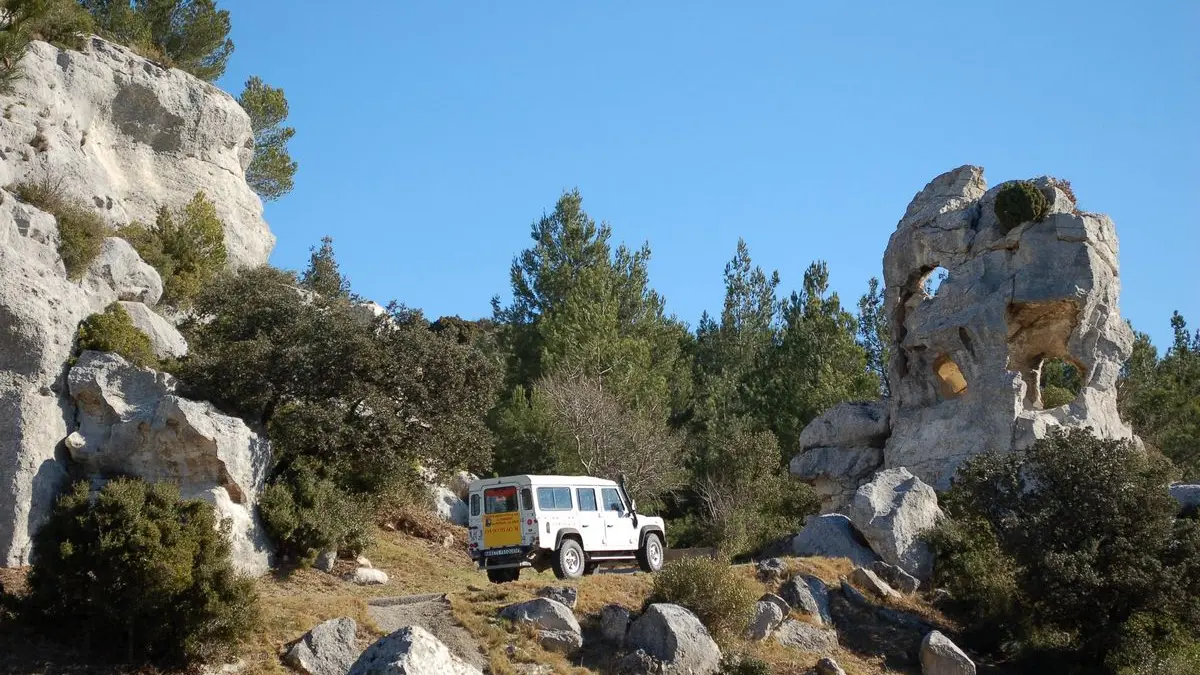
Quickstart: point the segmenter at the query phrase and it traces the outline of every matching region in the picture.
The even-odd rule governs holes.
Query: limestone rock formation
[[[860,566],[869,566],[879,558],[862,539],[862,535],[856,531],[846,516],[839,514],[826,514],[818,516],[807,516],[804,528],[794,538],[792,543],[793,553],[798,556],[818,556],[836,558],[847,558],[854,564]]]
[[[518,623],[529,623],[534,625],[538,640],[542,647],[552,651],[571,652],[582,646],[583,639],[581,626],[568,606],[556,600],[544,597],[534,599],[505,606],[500,613],[500,617]]]
[[[935,491],[903,467],[878,472],[873,480],[858,489],[850,505],[847,514],[856,530],[862,534],[875,552],[887,562],[920,579],[927,579],[932,571],[933,554],[928,544],[920,538],[923,533],[933,528],[942,517]]]
[[[649,606],[640,618],[633,623],[626,637],[626,644],[630,649],[643,651],[673,673],[692,673],[696,675],[711,675],[720,669],[721,651],[704,626],[692,612],[680,606],[667,603],[656,603]]]
[[[253,509],[264,487],[271,456],[268,442],[239,419],[222,414],[210,404],[188,400],[176,394],[177,381],[169,375],[131,365],[118,355],[89,351],[83,353],[68,375],[69,392],[77,407],[78,428],[65,442],[72,459],[89,477],[134,476],[152,482],[170,482],[179,486],[183,498],[202,498],[214,505],[221,517],[233,519],[233,560],[247,574],[261,574],[268,568],[268,544]]]
[[[323,622],[310,630],[285,653],[283,661],[293,668],[308,675],[345,675],[361,653],[356,644],[357,624],[353,618],[342,617]]]
[[[1132,347],[1132,331],[1120,316],[1118,303],[1120,287],[1115,226],[1107,216],[1079,211],[1065,182],[1043,176],[1032,181],[1049,200],[1049,213],[1043,221],[1022,223],[1006,233],[994,213],[995,198],[1002,185],[988,190],[980,167],[964,166],[937,177],[915,196],[891,237],[884,258],[885,308],[892,335],[886,441],[880,442],[879,428],[861,404],[842,404],[805,428],[800,456],[791,463],[793,472],[822,489],[824,513],[846,506],[858,485],[869,480],[873,469],[903,467],[938,490],[946,489],[960,464],[978,453],[1023,450],[1054,427],[1090,427],[1102,438],[1133,438],[1131,429],[1119,419],[1116,402],[1116,378]],[[1038,381],[1043,363],[1058,358],[1078,369],[1082,386],[1072,402],[1045,410]],[[947,273],[932,295],[925,291],[925,281],[940,268]],[[883,448],[876,461],[867,450]]]
[[[788,619],[782,623],[774,633],[775,640],[781,645],[817,654],[830,652],[837,648],[838,644],[836,631],[832,629],[819,627],[805,622],[793,619]]]
[[[119,300],[155,305],[163,294],[163,283],[159,274],[152,266],[142,260],[132,245],[123,239],[116,237],[109,237],[104,240],[100,252],[89,266],[83,280],[83,285],[95,293],[109,287],[115,291]]]
[[[253,138],[247,114],[230,94],[181,71],[162,67],[123,47],[93,36],[82,51],[63,50],[43,42],[33,42],[21,63],[24,73],[11,94],[0,97],[6,118],[0,122],[0,185],[46,178],[60,183],[66,193],[96,207],[112,225],[121,226],[133,221],[152,223],[160,206],[180,207],[202,190],[214,204],[224,224],[229,260],[238,267],[265,263],[275,242],[262,216],[262,203],[245,182],[244,175],[253,153]]]
[[[188,347],[185,339],[172,323],[158,314],[141,302],[131,302],[121,301],[121,305],[126,311],[135,327],[149,338],[153,351],[158,358],[181,357],[187,355]]]

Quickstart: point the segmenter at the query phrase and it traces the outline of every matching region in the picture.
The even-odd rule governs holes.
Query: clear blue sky
[[[300,165],[295,192],[266,209],[278,243],[272,263],[299,269],[322,234],[333,235],[339,259],[357,291],[382,303],[394,298],[436,316],[485,317],[493,293],[507,298],[510,260],[528,244],[529,225],[567,189],[578,186],[590,214],[613,225],[615,240],[652,244],[651,279],[673,312],[694,326],[703,310],[719,308],[723,295],[721,273],[741,236],[758,264],[780,271],[785,289],[795,288],[812,259],[825,259],[843,303],[853,305],[871,275],[880,275],[882,251],[911,197],[935,175],[965,163],[983,165],[990,182],[1047,174],[1071,179],[1083,208],[1112,215],[1121,241],[1122,313],[1166,347],[1171,310],[1178,309],[1200,328],[1200,209],[1200,3],[1190,0],[1137,3],[1112,1],[936,3],[930,2],[409,2],[374,0],[222,0],[233,16],[236,51],[222,85],[236,95],[250,73],[286,90],[298,133],[290,148]]]

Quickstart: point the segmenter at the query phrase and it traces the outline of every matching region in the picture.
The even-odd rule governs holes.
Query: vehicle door
[[[637,534],[628,505],[624,503],[619,492],[616,488],[605,487],[601,489],[603,516],[605,520],[606,540],[606,550],[620,550],[625,551],[637,549]]]
[[[517,485],[502,485],[488,488],[483,491],[483,550],[505,549],[520,546],[522,542],[521,516],[518,503]]]
[[[585,551],[595,551],[604,550],[606,535],[605,521],[599,508],[595,489],[590,487],[577,487],[575,491],[578,510],[578,522]]]

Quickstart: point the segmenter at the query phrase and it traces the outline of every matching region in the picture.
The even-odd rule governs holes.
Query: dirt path
[[[425,594],[412,596],[385,598],[374,598],[368,601],[368,612],[379,628],[389,633],[406,626],[419,625],[440,639],[454,654],[481,669],[487,666],[487,660],[472,637],[454,618],[445,594]]]

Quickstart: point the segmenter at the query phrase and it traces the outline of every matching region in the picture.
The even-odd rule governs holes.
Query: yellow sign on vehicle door
[[[505,486],[485,490],[484,495],[485,510],[484,514],[483,545],[484,549],[518,546],[522,543],[521,516],[518,509],[517,490],[516,486]]]

